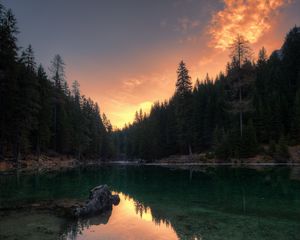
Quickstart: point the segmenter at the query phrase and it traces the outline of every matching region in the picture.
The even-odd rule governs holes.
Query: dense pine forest
[[[17,44],[18,27],[16,19],[11,10],[7,10],[0,4],[0,159],[11,159],[17,161],[30,153],[38,155],[42,153],[53,154],[66,154],[74,156],[79,159],[84,158],[105,159],[111,156],[112,152],[110,143],[111,124],[104,114],[101,117],[99,106],[89,98],[80,94],[79,83],[75,80],[70,89],[65,78],[65,64],[60,54],[54,57],[49,68],[49,77],[41,65],[37,66],[35,61],[33,48],[29,46],[23,50]]]
[[[179,65],[177,73],[176,91],[169,101],[154,104],[149,115],[145,115],[142,111],[136,112],[135,121],[124,129],[114,133],[114,140],[118,153],[134,158],[149,159],[157,159],[173,155],[197,153],[206,153],[210,157],[216,157],[220,159],[241,158],[253,157],[257,154],[264,154],[280,161],[289,157],[288,145],[300,144],[300,28],[294,27],[287,35],[284,43],[281,49],[274,52],[268,57],[266,50],[262,48],[259,52],[258,57],[255,57],[251,47],[244,38],[238,35],[230,50],[230,60],[227,65],[225,73],[221,72],[214,80],[207,75],[205,79],[197,80],[194,87],[186,64],[182,61]]]
[[[289,157],[288,146],[300,144],[300,28],[295,27],[288,33],[281,49],[273,52],[269,57],[264,47],[260,50],[257,58],[246,40],[241,36],[237,36],[230,49],[229,62],[225,72],[221,72],[214,80],[208,74],[205,79],[197,79],[194,85],[187,66],[182,60],[177,69],[176,91],[168,101],[155,103],[148,115],[141,110],[136,112],[134,123],[125,126],[122,130],[113,130],[110,122],[105,115],[100,113],[100,109],[97,103],[80,93],[79,83],[75,80],[69,88],[65,75],[65,63],[60,55],[54,56],[48,71],[36,63],[32,46],[23,49],[17,45],[18,28],[16,19],[11,11],[0,5],[0,159],[9,159],[17,161],[30,154],[61,154],[74,156],[78,159],[93,159],[102,160],[123,158],[152,160],[174,155],[205,153],[209,156],[223,159],[252,157],[258,154],[266,154],[276,159],[285,159]]]

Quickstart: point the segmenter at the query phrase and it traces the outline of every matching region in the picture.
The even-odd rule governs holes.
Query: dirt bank
[[[5,172],[12,171],[18,169],[22,169],[23,171],[27,171],[38,170],[40,171],[55,170],[53,171],[67,168],[72,168],[77,166],[81,164],[79,161],[72,157],[64,155],[56,156],[52,156],[42,155],[38,157],[39,156],[32,155],[28,155],[27,157],[21,160],[17,163],[11,160],[5,159],[7,160],[1,161],[0,162],[0,172]]]
[[[296,165],[300,164],[300,145],[297,146],[289,147],[289,151],[290,159],[284,159],[276,160],[267,155],[258,155],[252,158],[223,160],[214,158],[211,153],[206,153],[187,155],[176,155],[161,159],[150,161],[137,160],[131,161],[108,161],[104,162],[100,160],[79,161],[74,157],[63,155],[52,156],[42,155],[38,157],[34,155],[30,155],[16,163],[10,160],[0,161],[0,172],[7,172],[19,169],[23,171],[31,171],[35,170],[42,171],[57,171],[63,169],[74,168],[80,166],[99,165],[104,163],[113,164],[119,164],[123,165],[130,164],[161,165],[194,165],[265,165],[270,165],[281,164]]]

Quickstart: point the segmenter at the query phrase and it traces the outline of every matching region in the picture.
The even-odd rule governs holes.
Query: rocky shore
[[[79,161],[74,157],[62,155],[52,156],[42,155],[38,157],[34,155],[30,155],[21,160],[17,163],[11,160],[0,161],[0,172],[5,173],[16,170],[27,171],[40,171],[38,172],[56,171],[84,166],[108,164],[117,164],[124,165],[128,164],[143,165],[188,165],[248,165],[289,165],[300,165],[300,146],[289,147],[290,158],[286,159],[276,160],[267,155],[258,155],[252,158],[240,159],[233,159],[227,160],[217,159],[210,153],[204,153],[188,155],[177,155],[171,156],[161,159],[156,159],[149,161],[145,161],[141,159],[137,159],[124,161],[112,160],[91,160]]]

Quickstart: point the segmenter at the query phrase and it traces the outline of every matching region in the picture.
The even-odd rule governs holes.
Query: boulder
[[[120,201],[120,199],[118,195],[113,195],[109,189],[107,185],[101,185],[94,188],[90,191],[90,195],[88,200],[83,204],[79,206],[78,207],[77,205],[73,211],[73,215],[76,217],[82,217],[89,216],[105,212],[111,210],[113,205],[118,205]]]

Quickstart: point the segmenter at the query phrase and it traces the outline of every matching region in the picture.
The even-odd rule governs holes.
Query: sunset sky
[[[174,93],[177,67],[180,60],[185,60],[194,82],[197,77],[202,80],[207,73],[213,77],[224,68],[228,58],[227,48],[236,34],[244,35],[250,42],[256,55],[259,48],[265,46],[269,53],[281,47],[285,35],[289,29],[295,25],[300,25],[300,0],[160,0],[25,0],[3,0],[3,4],[8,8],[12,8],[17,18],[20,31],[18,44],[25,47],[31,43],[35,51],[36,60],[48,68],[51,60],[56,53],[60,54],[66,62],[66,74],[69,85],[74,80],[79,80],[81,87],[81,92],[99,103],[101,112],[105,112],[114,126],[120,127],[133,120],[135,111],[141,108],[148,111],[152,103],[158,100],[168,99]]]

